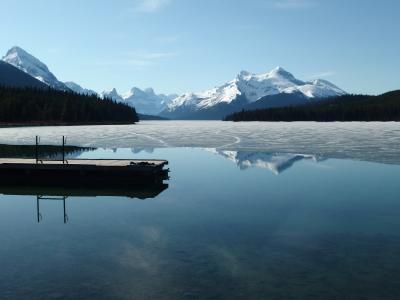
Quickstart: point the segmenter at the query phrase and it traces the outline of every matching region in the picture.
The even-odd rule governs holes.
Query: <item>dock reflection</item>
[[[63,219],[64,224],[68,223],[67,204],[67,200],[71,197],[77,198],[86,197],[92,198],[101,197],[122,197],[143,200],[151,199],[155,198],[169,187],[169,185],[165,183],[154,183],[156,184],[109,187],[90,186],[86,187],[67,187],[69,188],[53,186],[18,186],[20,185],[4,186],[0,185],[0,194],[4,195],[21,196],[32,196],[36,197],[36,214],[37,222],[40,223],[43,221],[44,217],[41,211],[41,203],[44,201],[57,201],[62,203]]]
[[[68,198],[67,196],[51,197],[47,196],[43,196],[37,195],[36,198],[37,217],[37,222],[39,223],[42,221],[43,217],[40,211],[40,200],[63,201],[63,209],[64,223],[65,225],[68,221],[68,216],[66,212],[66,199]]]

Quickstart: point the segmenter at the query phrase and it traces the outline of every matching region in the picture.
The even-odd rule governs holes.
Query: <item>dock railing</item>
[[[67,138],[66,136],[62,136],[62,159],[41,158],[39,156],[39,150],[40,140],[40,136],[36,136],[35,143],[35,154],[36,164],[42,163],[45,161],[62,161],[63,164],[68,164],[68,162],[65,158],[65,146],[67,142]]]

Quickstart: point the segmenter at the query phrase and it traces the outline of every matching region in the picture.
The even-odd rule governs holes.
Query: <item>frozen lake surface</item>
[[[211,148],[221,151],[225,150],[238,151],[291,153],[313,155],[329,158],[348,158],[352,159],[388,163],[400,163],[400,123],[392,122],[340,122],[326,123],[304,122],[280,123],[260,122],[238,123],[215,121],[145,121],[136,125],[108,126],[35,127],[0,128],[0,144],[33,144],[35,135],[40,135],[42,139],[42,144],[59,144],[62,135],[67,135],[69,145],[109,148],[135,148],[136,150],[172,147],[190,147]]]

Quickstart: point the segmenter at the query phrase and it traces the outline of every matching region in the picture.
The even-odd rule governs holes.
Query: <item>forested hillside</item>
[[[49,89],[24,88],[0,87],[0,124],[39,124],[63,125],[76,124],[126,124],[138,122],[138,117],[134,108],[128,106],[120,103],[117,103],[110,99],[103,99],[94,95],[88,96],[70,92],[60,91],[48,88]]]
[[[227,121],[323,121],[400,121],[400,89],[377,96],[353,95],[346,95],[333,98],[322,102],[299,106],[294,106],[278,108],[251,110],[245,110],[229,115],[224,119]]]

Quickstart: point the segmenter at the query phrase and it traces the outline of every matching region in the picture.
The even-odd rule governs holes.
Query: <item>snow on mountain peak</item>
[[[279,66],[269,72],[268,75],[269,78],[277,78],[286,79],[292,81],[298,81],[294,76],[293,74],[287,71],[283,68]]]
[[[112,89],[107,91],[103,91],[101,94],[102,97],[104,98],[108,98],[113,100],[116,101],[120,102],[124,100],[119,94],[115,88]]]
[[[281,67],[277,67],[266,73],[260,74],[254,74],[247,71],[242,71],[237,75],[235,79],[215,88],[198,93],[187,93],[180,96],[173,100],[168,106],[168,111],[173,111],[180,107],[191,107],[195,110],[207,109],[221,103],[230,103],[236,100],[240,96],[244,96],[250,104],[266,96],[275,95],[283,93],[302,93],[308,98],[323,97],[327,97],[345,94],[345,92],[331,83],[324,80],[316,80],[312,82],[305,82],[295,78],[292,74]]]
[[[51,73],[46,65],[38,59],[23,49],[17,46],[15,46],[10,49],[2,59],[4,61],[16,67],[35,78],[39,80],[56,89],[67,90],[69,89],[61,82]]]
[[[146,92],[144,93],[151,94],[155,95],[154,89],[152,88],[146,88],[144,91]]]
[[[3,57],[3,61],[5,61],[11,64],[18,65],[23,65],[24,60],[25,61],[30,61],[41,67],[43,70],[48,71],[48,69],[46,65],[41,62],[33,56],[21,48],[17,46],[13,47],[7,51],[6,55]]]
[[[250,73],[250,72],[243,70],[237,75],[236,79],[239,80],[245,79],[245,78],[253,75],[255,75]]]
[[[102,93],[103,97],[107,97],[112,99],[116,101],[124,103],[133,107],[140,113],[150,115],[156,115],[165,109],[172,99],[176,98],[179,95],[173,94],[168,95],[162,94],[156,94],[153,88],[147,88],[143,90],[137,87],[132,87],[130,91],[122,95],[119,94],[115,88],[110,91],[106,91]]]
[[[64,82],[65,85],[71,90],[79,94],[88,95],[98,95],[97,92],[94,91],[89,89],[84,88],[78,84],[74,82],[70,81],[68,82]]]

